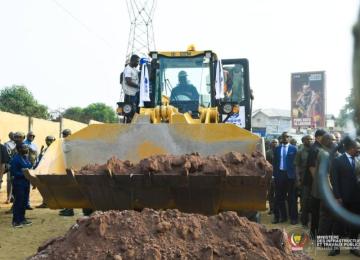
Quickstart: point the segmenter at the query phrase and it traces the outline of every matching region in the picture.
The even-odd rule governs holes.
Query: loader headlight
[[[132,111],[132,106],[130,104],[126,104],[123,106],[123,110],[124,114],[130,114]]]
[[[230,104],[224,104],[222,108],[223,113],[228,114],[232,112],[232,105]]]

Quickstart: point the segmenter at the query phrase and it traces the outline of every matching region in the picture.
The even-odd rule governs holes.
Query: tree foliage
[[[3,88],[0,92],[0,110],[7,112],[29,116],[34,117],[46,119],[50,118],[49,117],[48,108],[44,105],[38,103],[38,102],[34,97],[32,93],[24,86],[18,85],[14,85],[12,86]]]
[[[341,127],[347,126],[346,125],[348,120],[353,121],[354,114],[355,100],[353,92],[353,89],[351,93],[346,99],[346,102],[342,109],[340,111],[339,115],[337,119],[337,125]]]
[[[77,121],[81,121],[83,112],[83,109],[80,107],[70,107],[64,111],[63,117],[73,120]]]
[[[117,121],[117,118],[115,112],[111,107],[106,105],[103,103],[92,103],[83,109],[79,107],[71,107],[65,110],[63,117],[66,118],[78,121],[85,123],[89,123],[89,120],[94,120],[106,123],[113,123]]]

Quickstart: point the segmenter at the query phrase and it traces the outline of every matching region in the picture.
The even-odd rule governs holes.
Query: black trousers
[[[311,213],[311,186],[305,185],[304,184],[301,188],[302,197],[301,200],[301,209],[302,207],[301,216],[301,224],[305,226],[307,226],[309,221],[309,216]]]
[[[320,206],[319,223],[318,234],[322,236],[327,235],[338,235],[340,234],[335,234],[333,230],[334,230],[335,226],[333,225],[337,222],[334,221],[334,217],[329,209],[328,209],[323,201],[320,201]]]
[[[272,213],[274,209],[275,198],[275,195],[274,180],[272,179],[270,183],[270,188],[267,195],[267,198],[269,202],[269,209]]]
[[[289,179],[286,171],[280,171],[280,175],[274,178],[275,188],[275,196],[274,215],[276,220],[283,220],[287,219],[286,205],[285,203],[286,199],[288,203],[288,212],[291,220],[297,221],[298,217],[298,211],[297,207],[296,194],[295,179]]]
[[[315,237],[318,233],[319,224],[320,212],[320,199],[318,199],[312,196],[311,199],[311,225],[310,230],[311,236]]]
[[[344,208],[355,214],[360,215],[360,203],[358,202],[347,202],[349,203],[344,202]],[[356,227],[354,227],[348,224],[344,224],[344,229],[347,229],[349,233],[349,238],[352,239],[357,239],[360,232],[360,229]]]
[[[124,99],[125,102],[130,103],[136,105],[138,105],[139,101],[139,92],[138,92],[133,96],[125,94]]]

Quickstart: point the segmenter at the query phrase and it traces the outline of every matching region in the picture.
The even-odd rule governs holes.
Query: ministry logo
[[[295,227],[290,230],[288,230],[287,234],[287,238],[293,252],[294,251],[303,251],[304,249],[305,248],[310,245],[310,237],[308,233],[300,227]]]

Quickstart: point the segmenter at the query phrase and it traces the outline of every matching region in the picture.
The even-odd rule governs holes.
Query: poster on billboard
[[[325,126],[325,90],[325,71],[318,71],[314,72],[291,73],[291,105],[292,127],[295,128],[316,128]]]

